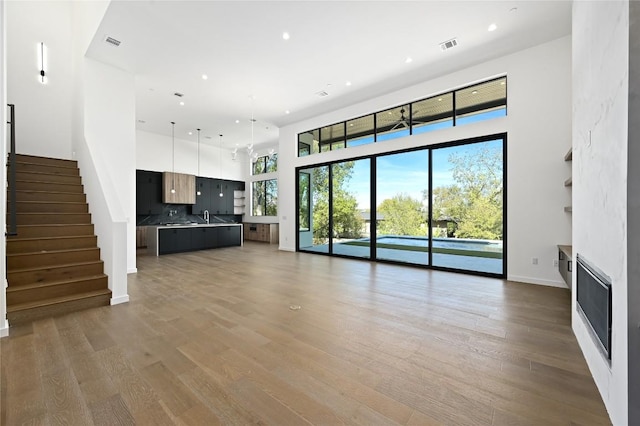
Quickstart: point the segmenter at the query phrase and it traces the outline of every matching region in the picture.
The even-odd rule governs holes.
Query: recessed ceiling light
[[[180,106],[184,106],[185,103],[182,101],[180,101],[179,104]]]
[[[240,122],[239,118],[238,120],[237,118],[235,121],[236,124],[239,124]]]
[[[351,86],[352,82],[351,84],[351,81],[346,81],[345,85],[347,86]]]
[[[442,98],[438,98],[438,101],[442,101],[444,99]]]
[[[188,135],[192,135],[194,133],[190,131],[189,130]]]
[[[473,95],[474,93],[474,95],[478,93],[478,91],[477,90],[473,90],[472,93]]]
[[[285,40],[289,40],[290,38],[290,34],[287,32],[283,32],[282,37]]]
[[[489,25],[488,30],[490,32],[495,31],[497,29],[497,25],[494,23],[493,23]]]
[[[286,109],[285,114],[290,114],[290,112],[291,111],[287,110]]]
[[[202,74],[202,78],[203,80],[207,80],[208,78],[209,77],[205,74]]]
[[[405,64],[406,62],[407,64],[412,62],[412,58],[411,57],[407,57],[405,60]]]
[[[500,81],[502,82],[499,84],[504,85],[507,83],[505,81]]]

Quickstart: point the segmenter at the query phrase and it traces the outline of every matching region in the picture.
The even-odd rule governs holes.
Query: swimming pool
[[[462,250],[479,251],[500,253],[504,250],[502,241],[482,240],[460,239],[450,238],[433,238],[434,248],[446,248]],[[424,237],[396,236],[383,236],[376,239],[378,243],[419,247],[429,247],[429,242],[428,238]]]

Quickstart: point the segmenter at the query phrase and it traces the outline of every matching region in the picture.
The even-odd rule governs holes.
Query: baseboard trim
[[[295,252],[295,248],[291,247],[289,247],[279,246],[279,250],[282,251]]]
[[[8,320],[5,319],[2,327],[0,327],[0,338],[7,337],[9,334],[9,325]]]
[[[127,274],[133,274],[137,273],[137,268],[131,268],[133,269],[128,269]]]
[[[563,281],[557,280],[559,281],[547,280],[531,277],[512,275],[508,275],[506,280],[512,281],[538,285],[562,288],[568,289],[568,286]]]
[[[110,305],[115,305],[129,302],[129,296],[127,295],[123,295],[125,296],[120,296],[116,298],[111,298]]]

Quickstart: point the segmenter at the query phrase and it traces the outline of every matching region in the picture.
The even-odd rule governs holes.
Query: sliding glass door
[[[504,177],[505,135],[501,135],[367,157],[298,170],[298,196],[299,250],[411,264],[500,276],[506,276],[504,244],[505,238]]]
[[[504,231],[503,204],[503,139],[489,141],[447,147],[432,150],[432,172],[433,176],[432,195],[432,222],[433,226],[432,257],[432,266],[497,274],[503,274],[503,235]]]
[[[425,265],[429,265],[428,195],[429,153],[426,149],[376,157],[376,258],[378,259]]]
[[[333,250],[334,254],[365,258],[370,258],[370,242],[369,237],[370,223],[367,219],[370,211],[370,165],[371,159],[365,159],[336,163],[331,165],[332,183],[332,222]]]
[[[299,240],[298,245],[300,250],[305,250],[323,253],[329,253],[329,241],[330,237],[329,220],[329,166],[321,166],[298,171],[298,216]]]

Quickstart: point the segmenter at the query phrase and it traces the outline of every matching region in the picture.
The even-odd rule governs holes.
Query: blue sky
[[[378,206],[382,200],[400,193],[409,194],[412,198],[422,201],[422,191],[428,188],[428,150],[410,152],[383,156],[377,158],[377,192]],[[484,146],[500,147],[501,140],[477,144],[473,144],[437,149],[433,151],[433,179],[434,187],[453,185],[452,166],[448,159],[453,152],[474,152]],[[356,195],[359,210],[370,208],[370,190],[369,186],[370,166],[370,160],[356,160],[352,179],[347,183],[348,191]]]

